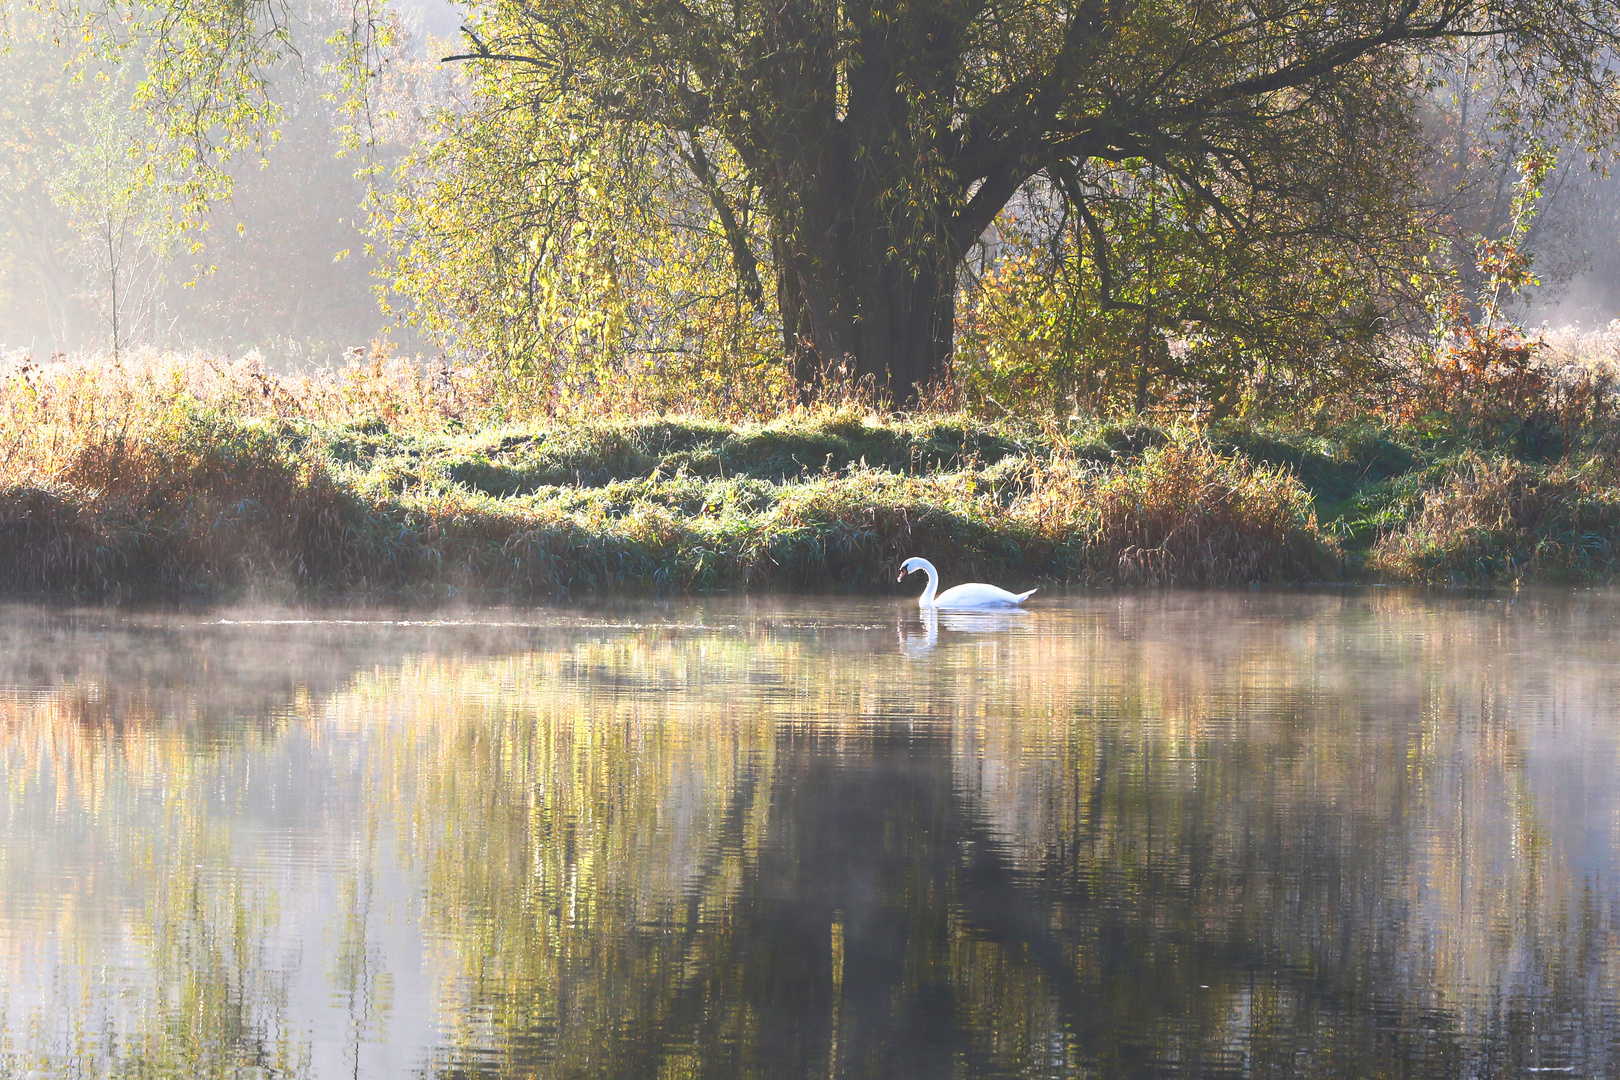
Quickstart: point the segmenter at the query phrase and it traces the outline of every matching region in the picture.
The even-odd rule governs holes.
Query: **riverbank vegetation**
[[[174,354],[8,366],[0,391],[0,583],[8,592],[94,599],[559,597],[748,588],[893,590],[892,569],[907,554],[928,553],[947,575],[1034,584],[1218,584],[1376,580],[1439,583],[1606,579],[1617,567],[1620,461],[1609,421],[1620,352],[1612,334],[1563,337],[1485,365],[1411,371],[1373,396],[1325,398],[1309,410],[1256,409],[1219,419],[1171,412],[1013,419],[944,398],[931,410],[893,415],[850,393],[840,400],[737,416],[734,397],[704,412],[649,414],[636,404],[518,415],[488,372],[374,358],[342,370],[278,377],[251,359],[230,363]]]

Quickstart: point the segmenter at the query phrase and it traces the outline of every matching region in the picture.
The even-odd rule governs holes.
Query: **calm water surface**
[[[76,614],[0,608],[0,1076],[467,1077],[1513,1077],[1620,1077],[1620,594],[1551,592],[1471,597],[1373,591],[1344,593],[1153,593],[1045,599],[1027,616],[921,619],[915,607],[888,599],[733,600],[426,620]]]

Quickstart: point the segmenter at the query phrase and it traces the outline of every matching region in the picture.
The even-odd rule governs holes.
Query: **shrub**
[[[1139,460],[1119,470],[1091,472],[1075,482],[1073,491],[1039,492],[1035,497],[1050,534],[1074,533],[1085,548],[1084,563],[1093,580],[1138,584],[1229,584],[1310,579],[1336,574],[1343,556],[1318,526],[1308,494],[1290,470],[1217,454],[1205,441],[1187,437],[1147,451]]]
[[[1539,466],[1506,458],[1469,455],[1446,474],[1444,481],[1422,493],[1419,511],[1405,524],[1386,533],[1375,545],[1368,568],[1390,577],[1423,582],[1518,581],[1535,578],[1588,578],[1614,573],[1620,552],[1615,543],[1620,523],[1620,488],[1600,460]]]

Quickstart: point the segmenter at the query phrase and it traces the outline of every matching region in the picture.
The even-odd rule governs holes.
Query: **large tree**
[[[1465,40],[1489,40],[1494,61],[1510,71],[1521,117],[1537,109],[1579,113],[1596,130],[1613,114],[1617,94],[1609,53],[1620,41],[1620,4],[1607,0],[819,0],[490,0],[468,21],[465,59],[507,84],[506,107],[529,107],[599,131],[603,146],[628,129],[669,139],[730,240],[740,285],[758,297],[772,271],[785,338],[803,382],[825,364],[844,363],[904,405],[941,375],[951,352],[959,265],[1005,207],[1039,178],[1085,222],[1099,172],[1140,166],[1218,219],[1263,230],[1265,208],[1286,204],[1324,236],[1354,228],[1372,200],[1401,195],[1408,155],[1396,154],[1382,172],[1377,158],[1414,131],[1410,108],[1434,69],[1428,61]],[[1107,230],[1088,228],[1092,263],[1108,271]],[[765,245],[738,223],[757,208],[769,223]],[[721,183],[714,162],[720,155],[739,164],[741,182]]]

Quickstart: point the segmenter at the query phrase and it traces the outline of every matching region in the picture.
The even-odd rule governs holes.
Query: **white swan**
[[[936,596],[938,573],[933,564],[926,559],[914,557],[903,562],[896,580],[901,581],[911,573],[919,571],[926,573],[929,583],[919,599],[919,607],[957,610],[1016,607],[1021,604],[1037,590],[1033,589],[1016,594],[992,585],[980,583],[968,583],[955,586]]]

